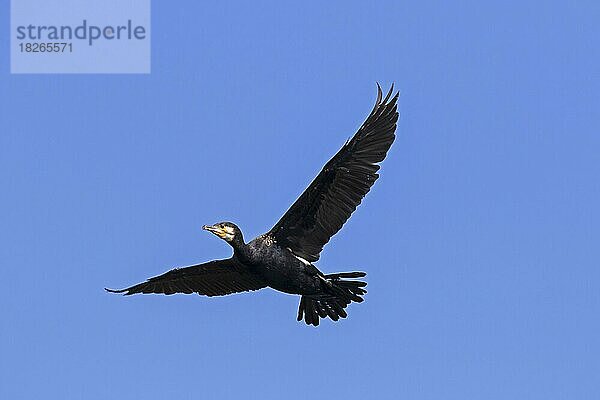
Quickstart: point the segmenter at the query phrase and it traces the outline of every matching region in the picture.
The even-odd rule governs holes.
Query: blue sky
[[[155,1],[152,10],[152,73],[148,75],[10,75],[8,57],[0,65],[0,166],[1,248],[0,397],[36,399],[191,398],[571,399],[595,398],[600,390],[600,294],[599,249],[600,56],[598,48],[600,9],[596,2],[382,2],[365,6],[364,2],[238,3],[203,2],[177,6]],[[248,239],[269,229],[368,114],[375,98],[375,80],[387,87],[393,81],[401,92],[398,137],[382,167],[382,177],[344,229],[326,247],[318,266],[328,272],[360,269],[368,272],[369,292],[364,303],[350,307],[348,319],[314,328],[295,322],[298,299],[269,290],[220,298],[107,295],[101,288],[127,286],[176,266],[230,256],[229,246],[199,228],[224,219],[237,222]],[[0,54],[9,55],[8,35],[0,39]],[[6,6],[0,23],[9,26]]]

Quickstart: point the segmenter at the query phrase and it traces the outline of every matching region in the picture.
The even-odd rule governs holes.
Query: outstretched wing
[[[357,132],[324,167],[315,179],[271,230],[269,234],[276,239],[279,244],[292,250],[294,254],[311,262],[317,261],[324,245],[336,234],[361,202],[379,176],[377,172],[380,167],[378,163],[384,159],[395,138],[396,125],[398,118],[397,106],[398,92],[391,98],[393,85],[384,99],[378,83],[378,95],[374,108]]]
[[[233,258],[213,261],[202,264],[173,269],[161,275],[149,279],[145,282],[121,290],[105,289],[110,292],[128,295],[139,293],[151,293],[171,295],[177,293],[183,293],[190,294],[195,292],[201,295],[214,296],[220,296],[234,293],[257,290],[267,286],[260,277],[254,274]]]

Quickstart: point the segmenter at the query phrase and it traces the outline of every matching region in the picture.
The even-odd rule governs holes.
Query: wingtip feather
[[[104,288],[105,291],[111,293],[116,293],[121,294],[119,293],[124,293],[128,290],[126,289],[116,289]]]
[[[392,84],[384,100],[383,99],[383,104],[387,104],[388,101],[393,91],[394,87],[394,83],[392,83]]]

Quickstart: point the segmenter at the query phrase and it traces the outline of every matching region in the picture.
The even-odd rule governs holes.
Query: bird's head
[[[212,225],[205,225],[201,228],[214,234],[224,240],[230,243],[237,242],[241,240],[243,241],[242,234],[239,228],[234,224],[230,222],[222,222]]]

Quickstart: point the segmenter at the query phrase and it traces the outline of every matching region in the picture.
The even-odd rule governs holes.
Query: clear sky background
[[[377,2],[306,2],[284,5],[280,2],[187,2],[186,6],[154,1],[152,12],[152,73],[148,75],[9,75],[8,34],[0,39],[0,175],[1,240],[0,399],[46,399],[177,398],[320,399],[592,399],[600,393],[600,209],[600,53],[600,8],[596,2]],[[103,288],[133,284],[176,266],[230,256],[230,247],[199,227],[225,219],[237,222],[248,239],[269,229],[369,113],[375,99],[377,80],[386,88],[393,81],[401,92],[398,137],[382,167],[382,177],[342,231],[327,245],[318,266],[328,272],[360,269],[368,272],[369,292],[364,303],[350,306],[347,320],[311,328],[295,321],[299,298],[268,290],[219,298],[180,295],[123,297],[104,293]],[[8,6],[2,8],[3,32],[8,32]]]

